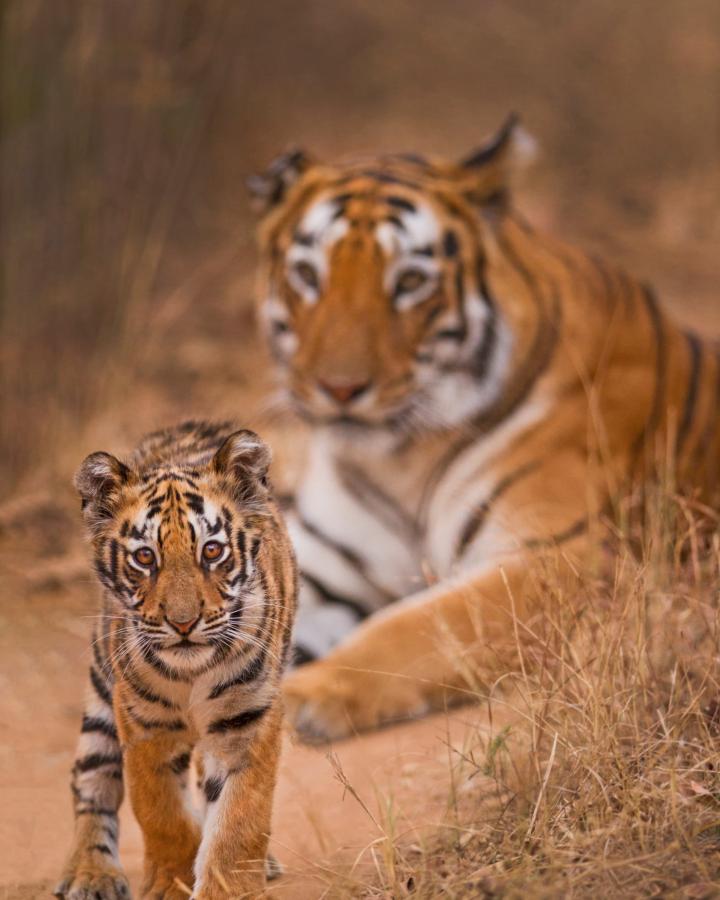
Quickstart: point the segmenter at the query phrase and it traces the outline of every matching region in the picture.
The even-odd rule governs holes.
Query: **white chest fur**
[[[341,471],[341,456],[330,435],[319,433],[315,437],[310,453],[309,464],[298,495],[297,508],[302,521],[322,532],[336,546],[358,557],[368,577],[390,596],[400,597],[421,587],[419,546],[411,534],[406,533],[386,517],[378,515],[377,508],[359,493],[350,489]],[[383,453],[382,447],[368,447],[366,472],[370,481],[373,477],[373,455]],[[299,566],[303,568],[302,552],[298,546]]]

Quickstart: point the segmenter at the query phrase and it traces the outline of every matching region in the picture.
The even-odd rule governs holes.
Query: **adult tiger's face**
[[[412,157],[387,157],[335,166],[311,164],[301,152],[283,157],[249,185],[256,194],[263,194],[270,207],[261,229],[262,258],[260,274],[261,317],[291,401],[301,413],[317,423],[430,428],[456,425],[493,402],[501,391],[511,340],[485,281],[484,233],[489,227],[480,209],[498,212],[502,206],[509,166],[518,148],[518,134],[512,119],[491,143],[460,165],[432,163]]]
[[[250,640],[263,612],[254,594],[256,583],[256,561],[263,537],[264,505],[268,495],[263,479],[270,456],[264,444],[251,432],[240,432],[230,437],[207,466],[163,465],[139,474],[108,454],[96,453],[87,458],[75,479],[93,539],[95,567],[101,581],[128,615],[125,648],[179,671],[196,671],[219,661],[226,653]],[[250,471],[250,458],[262,459],[260,473]]]

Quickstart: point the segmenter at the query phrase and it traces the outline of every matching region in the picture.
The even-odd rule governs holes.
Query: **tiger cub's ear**
[[[306,152],[298,148],[295,148],[275,158],[263,173],[251,175],[246,181],[246,186],[256,208],[261,212],[266,212],[283,200],[288,190],[312,164],[312,159]]]
[[[537,155],[537,142],[522,126],[517,115],[513,113],[506,120],[497,133],[479,148],[460,161],[458,168],[458,174],[462,182],[467,184],[466,193],[470,200],[481,205],[502,202],[506,199],[510,188],[516,177],[534,161]]]
[[[75,476],[74,484],[81,498],[82,508],[94,519],[106,518],[112,515],[114,501],[120,488],[129,482],[132,477],[131,470],[117,458],[105,452],[96,452],[86,457]]]
[[[272,457],[270,449],[255,432],[245,429],[231,434],[224,442],[216,453],[212,461],[212,467],[218,474],[231,476],[240,483],[247,484],[248,480],[258,481],[265,486]]]

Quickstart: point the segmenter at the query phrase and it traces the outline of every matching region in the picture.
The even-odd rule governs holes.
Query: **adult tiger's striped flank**
[[[451,689],[462,691],[467,671],[491,672],[498,647],[514,642],[513,615],[531,615],[525,579],[540,550],[561,544],[564,557],[582,559],[593,547],[589,522],[628,486],[651,471],[659,447],[672,450],[678,482],[712,488],[720,468],[720,361],[717,348],[671,321],[646,286],[611,264],[535,231],[513,208],[511,182],[529,143],[512,117],[494,139],[458,163],[407,155],[379,156],[326,165],[297,150],[280,158],[249,186],[264,205],[258,290],[260,315],[287,398],[311,428],[311,449],[290,525],[303,575],[296,635],[301,652],[314,661],[292,673],[286,684],[287,707],[298,728],[310,737],[334,737],[444,705]],[[509,609],[509,585],[518,605]]]
[[[268,486],[269,450],[253,431],[236,431],[230,424],[190,423],[148,436],[126,464],[106,453],[94,453],[85,460],[76,477],[103,597],[102,612],[93,639],[88,692],[72,779],[75,816],[74,844],[56,894],[72,900],[127,898],[130,893],[118,859],[118,812],[125,782],[145,841],[144,897],[187,898],[180,881],[200,900],[263,893],[272,798],[280,745],[281,708],[279,684],[289,653],[296,596],[295,564],[287,533]],[[193,765],[197,771],[203,810],[194,809],[188,783]]]

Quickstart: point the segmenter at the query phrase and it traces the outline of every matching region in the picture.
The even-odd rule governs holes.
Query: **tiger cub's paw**
[[[54,896],[66,900],[130,900],[131,894],[128,882],[121,869],[111,863],[104,864],[93,861],[82,862],[67,870],[53,892]]]
[[[290,673],[286,679],[283,688],[286,716],[300,737],[306,742],[317,743],[339,739],[395,721],[417,717],[426,714],[430,707],[418,682],[388,674],[340,668],[324,660],[306,665]]]

